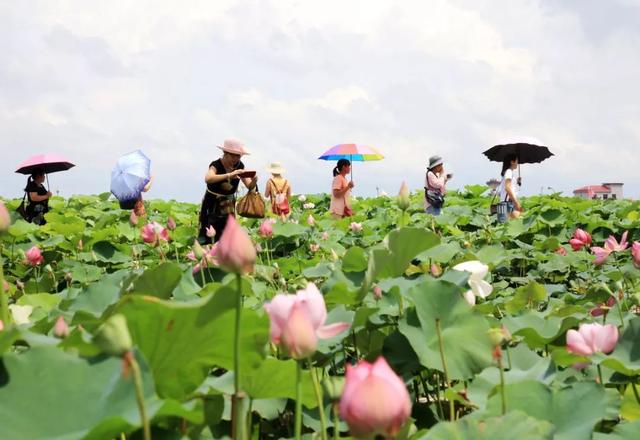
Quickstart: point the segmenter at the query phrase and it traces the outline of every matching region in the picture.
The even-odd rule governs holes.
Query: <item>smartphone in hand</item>
[[[240,175],[239,173],[239,177],[244,178],[252,178],[256,175],[256,171],[243,171]]]

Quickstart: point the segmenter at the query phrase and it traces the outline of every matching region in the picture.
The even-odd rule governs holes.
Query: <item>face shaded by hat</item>
[[[224,140],[223,146],[218,146],[221,150],[228,153],[243,156],[241,155],[246,155],[250,154],[245,148],[244,142],[238,139],[233,138],[229,138]]]
[[[438,166],[443,164],[443,160],[441,156],[436,155],[429,157],[429,162],[428,169],[431,170]]]
[[[285,173],[286,173],[286,169],[284,168],[280,162],[273,162],[267,167],[267,171],[268,171],[272,174],[277,175],[281,175]]]

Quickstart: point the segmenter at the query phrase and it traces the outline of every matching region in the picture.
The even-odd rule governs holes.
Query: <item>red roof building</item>
[[[590,185],[579,188],[573,191],[574,196],[586,199],[622,199],[622,189],[623,183],[607,183],[600,185]]]

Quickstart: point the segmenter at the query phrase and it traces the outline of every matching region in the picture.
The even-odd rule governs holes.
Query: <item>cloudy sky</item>
[[[25,157],[42,152],[66,154],[78,167],[51,177],[52,188],[62,195],[108,192],[110,171],[119,155],[140,148],[152,158],[156,180],[149,197],[198,201],[204,190],[203,176],[210,161],[220,156],[216,146],[231,135],[243,139],[251,153],[244,163],[262,173],[270,161],[283,161],[295,192],[321,192],[329,189],[332,164],[315,158],[334,143],[353,142],[374,145],[387,156],[383,162],[355,163],[356,194],[396,193],[403,179],[414,189],[422,188],[428,156],[440,153],[455,176],[452,186],[483,182],[499,174],[499,165],[487,161],[480,153],[495,143],[521,136],[537,137],[552,149],[556,156],[540,165],[522,167],[525,194],[550,192],[549,187],[569,193],[577,186],[613,181],[625,182],[625,196],[640,198],[640,0],[480,0],[354,1],[344,0],[162,1],[158,0],[66,1],[0,0],[0,196],[18,197],[26,179],[12,172]]]

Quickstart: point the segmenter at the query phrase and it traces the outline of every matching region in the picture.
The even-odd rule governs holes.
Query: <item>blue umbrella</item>
[[[119,200],[121,208],[130,209],[134,206],[136,201],[140,198],[142,191],[149,181],[151,177],[150,170],[150,160],[140,149],[120,157],[111,173],[111,193]]]

